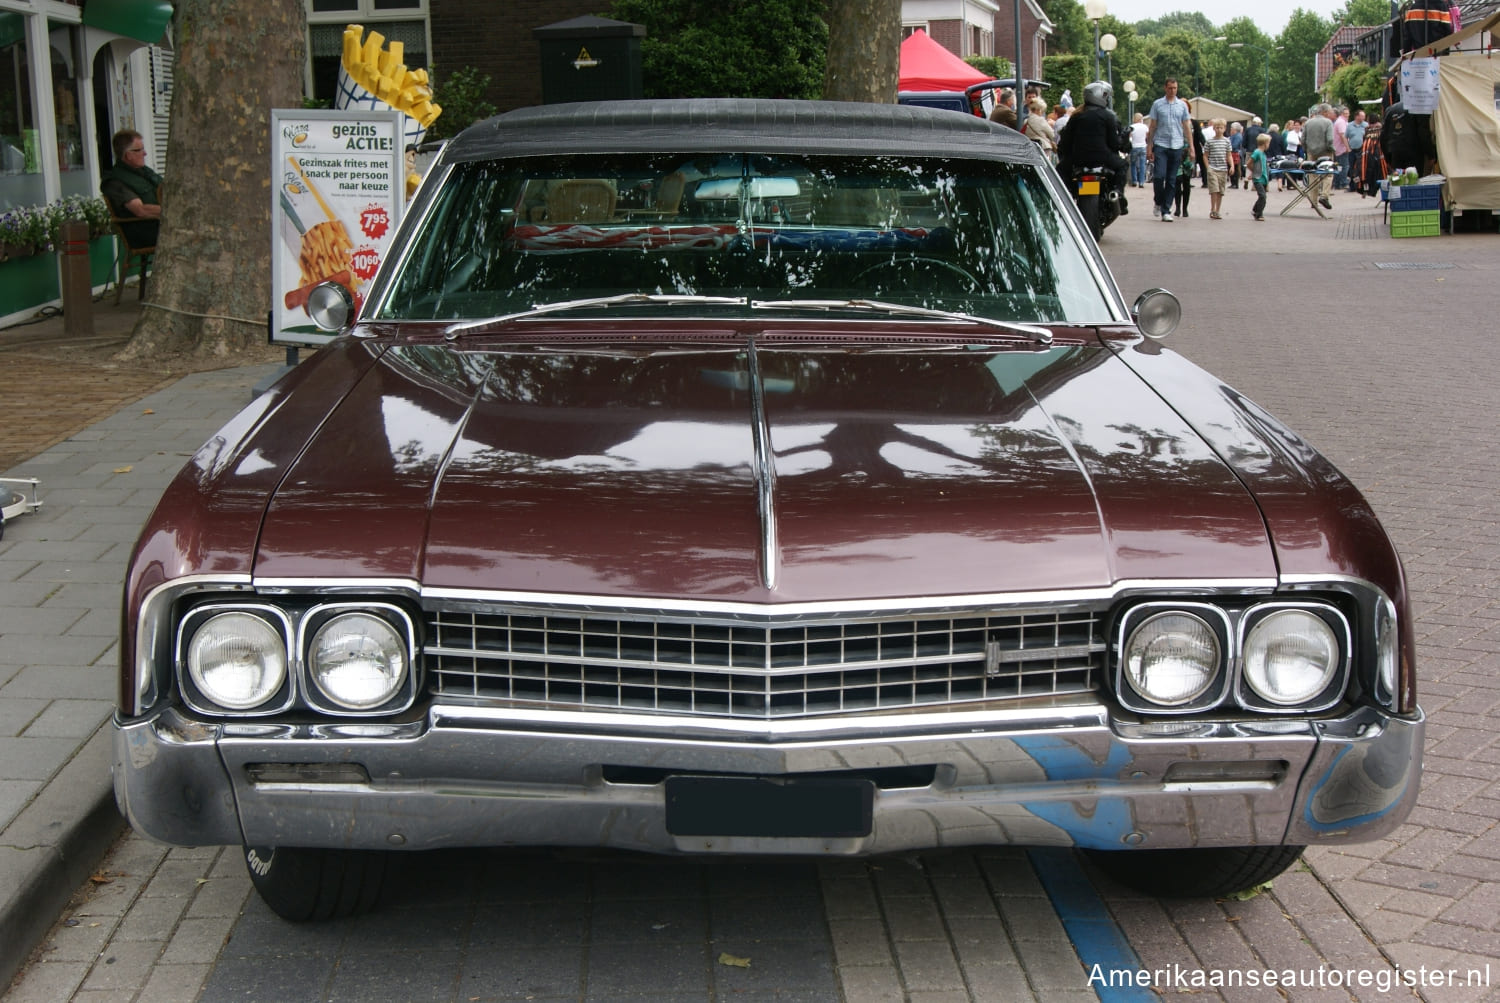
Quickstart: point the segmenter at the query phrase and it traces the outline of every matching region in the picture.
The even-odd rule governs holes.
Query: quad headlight
[[[1327,710],[1341,700],[1351,672],[1352,642],[1348,617],[1334,605],[1313,599],[1274,599],[1243,604],[1194,601],[1141,603],[1126,610],[1119,622],[1114,695],[1127,710],[1154,715],[1181,715],[1223,708],[1270,714]],[[1389,689],[1395,673],[1377,649],[1375,668],[1379,688]],[[1395,635],[1393,616],[1376,617],[1376,634]]]
[[[286,639],[280,629],[262,615],[248,610],[231,610],[210,615],[195,627],[188,639],[184,653],[187,674],[201,697],[220,707],[240,712],[261,708],[280,692],[287,679],[288,667]]]
[[[299,708],[336,716],[398,713],[410,707],[416,694],[415,623],[399,604],[377,601],[274,605],[267,603],[210,600],[187,610],[177,631],[177,672],[184,703],[206,715],[265,716]]]
[[[1208,693],[1220,676],[1223,656],[1220,634],[1204,617],[1184,610],[1169,610],[1150,615],[1129,630],[1122,651],[1122,665],[1125,679],[1133,691],[1157,708],[1180,708],[1192,704]]]
[[[1324,619],[1308,609],[1289,608],[1278,610],[1256,620],[1246,633],[1243,643],[1242,670],[1245,683],[1255,695],[1271,704],[1283,707],[1304,704],[1322,695],[1342,666],[1342,649],[1334,631]]]
[[[356,611],[338,614],[321,625],[313,634],[307,652],[308,672],[313,683],[325,698],[338,707],[356,711],[369,710],[386,704],[403,688],[410,668],[407,639],[387,621],[371,613]]]

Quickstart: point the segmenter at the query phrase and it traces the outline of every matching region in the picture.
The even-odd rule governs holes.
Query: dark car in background
[[[898,103],[913,106],[943,109],[987,118],[993,110],[996,102],[995,92],[1002,89],[1014,88],[1016,84],[1015,77],[985,81],[968,86],[962,91],[901,91],[898,95]],[[1025,83],[1029,87],[1036,87],[1044,91],[1052,86],[1045,81],[1028,79]]]
[[[1410,605],[1398,555],[1363,497],[1329,462],[1274,417],[1160,343],[1177,323],[1176,298],[1152,289],[1128,305],[1062,185],[1030,141],[979,118],[904,106],[710,100],[524,108],[471,127],[442,149],[357,313],[337,286],[319,289],[308,310],[340,335],[250,405],[190,459],[145,527],[128,568],[113,776],[120,806],[136,829],[171,844],[242,844],[254,885],[279,914],[300,919],[349,914],[373,904],[392,852],[463,846],[599,846],[667,853],[847,855],[981,844],[1080,846],[1120,878],[1159,894],[1214,895],[1270,879],[1308,844],[1372,840],[1393,829],[1415,801],[1422,743]]]

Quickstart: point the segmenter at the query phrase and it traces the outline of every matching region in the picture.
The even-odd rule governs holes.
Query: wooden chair
[[[675,217],[679,214],[686,183],[686,176],[680,171],[674,171],[663,178],[656,186],[653,204],[649,209],[627,209],[622,211],[630,218],[645,217],[660,219]]]
[[[111,227],[117,240],[119,265],[117,270],[115,305],[120,303],[124,282],[131,269],[134,262],[139,261],[139,299],[143,300],[146,288],[148,268],[156,251],[155,245],[147,246],[138,246],[131,244],[123,225],[141,221],[136,218],[111,216]]]
[[[613,219],[616,201],[616,192],[609,183],[601,179],[573,179],[558,182],[549,189],[546,196],[546,220],[550,223],[590,223],[607,222]]]

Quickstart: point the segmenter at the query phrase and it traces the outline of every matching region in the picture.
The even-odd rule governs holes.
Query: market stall
[[[1221,118],[1227,123],[1239,122],[1248,124],[1254,116],[1254,113],[1225,104],[1203,96],[1190,98],[1187,102],[1193,119],[1200,121],[1210,121]]]

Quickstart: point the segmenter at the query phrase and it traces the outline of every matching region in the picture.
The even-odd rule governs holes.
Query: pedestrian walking
[[[1252,215],[1256,221],[1263,221],[1269,183],[1270,168],[1267,154],[1271,141],[1270,133],[1261,133],[1257,138],[1256,149],[1250,154],[1250,177],[1256,196],[1256,200],[1252,208]]]
[[[1130,129],[1131,146],[1130,183],[1137,188],[1144,187],[1147,177],[1147,141],[1148,127],[1145,123],[1143,113],[1135,112]]]
[[[1222,219],[1222,203],[1227,184],[1230,167],[1231,142],[1227,135],[1227,128],[1224,119],[1212,120],[1208,127],[1213,131],[1214,138],[1207,140],[1204,151],[1207,175],[1207,186],[1210,198],[1210,218],[1216,220]]]
[[[1156,213],[1163,221],[1171,222],[1173,218],[1173,195],[1178,182],[1179,170],[1185,159],[1191,165],[1194,155],[1190,112],[1186,102],[1178,98],[1178,80],[1169,76],[1164,85],[1164,95],[1154,101],[1148,114],[1147,159],[1152,166]]]

